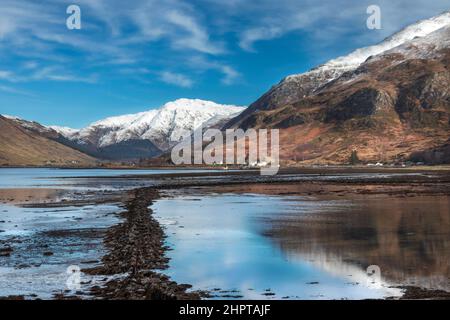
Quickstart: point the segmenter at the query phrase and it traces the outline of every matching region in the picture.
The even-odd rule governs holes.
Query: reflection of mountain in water
[[[391,283],[416,285],[426,288],[450,290],[450,214],[449,207],[450,197],[434,197],[392,198],[379,197],[363,200],[357,200],[357,206],[349,206],[343,211],[341,207],[335,211],[319,213],[313,217],[299,214],[273,221],[270,234],[289,258],[307,260],[334,274],[346,276],[351,272],[356,275],[355,267],[363,273],[368,265],[380,265],[383,280]]]

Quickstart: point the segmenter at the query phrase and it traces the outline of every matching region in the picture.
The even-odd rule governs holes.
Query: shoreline
[[[188,284],[177,284],[164,274],[169,261],[165,254],[170,249],[165,246],[166,235],[163,228],[153,216],[153,212],[150,207],[154,201],[160,198],[160,190],[177,190],[182,194],[186,194],[189,188],[205,187],[211,192],[232,192],[239,193],[252,192],[254,187],[282,186],[273,194],[282,195],[293,193],[283,189],[282,185],[298,186],[297,194],[314,195],[374,195],[379,194],[404,197],[421,195],[423,196],[450,195],[450,175],[446,172],[433,176],[420,175],[414,176],[402,175],[395,177],[380,177],[374,178],[360,177],[350,180],[337,176],[330,180],[287,180],[284,176],[267,177],[251,174],[247,171],[240,172],[230,172],[224,177],[223,172],[187,173],[178,175],[179,179],[188,178],[181,181],[171,179],[172,175],[143,176],[138,178],[145,179],[150,177],[163,180],[161,184],[149,187],[142,187],[120,192],[121,203],[125,210],[116,213],[122,221],[108,228],[103,238],[103,243],[107,253],[101,259],[102,265],[81,270],[87,275],[96,276],[112,276],[113,279],[92,287],[83,292],[83,296],[93,299],[132,299],[137,300],[198,299],[209,296],[207,292],[189,292],[192,286]],[[449,299],[450,293],[444,291],[423,289],[418,287],[401,286],[405,291],[401,299]],[[70,296],[54,295],[54,299],[83,299],[78,294]],[[218,180],[201,178],[216,175]],[[113,177],[127,179],[127,177]],[[75,204],[69,202],[65,205]]]
[[[280,166],[279,172],[303,173],[316,172],[328,173],[337,171],[340,172],[426,172],[450,172],[450,164],[434,165],[411,165],[406,167],[386,165],[377,167],[364,165],[343,165],[300,165]],[[68,170],[129,170],[133,171],[160,170],[196,170],[217,171],[221,170],[226,174],[234,171],[245,172],[259,172],[260,168],[236,166],[231,165],[227,167],[221,166],[217,166],[199,165],[195,166],[187,165],[171,165],[139,166],[87,166],[52,166],[38,165],[34,166],[24,165],[9,165],[11,166],[0,165],[0,169],[45,169]]]
[[[102,288],[96,287],[92,288],[91,293],[95,298],[106,299],[198,299],[209,295],[205,292],[185,292],[193,286],[187,284],[177,284],[164,275],[164,271],[168,266],[168,260],[164,255],[168,249],[164,244],[165,235],[162,226],[152,217],[153,211],[150,207],[154,200],[159,199],[161,190],[179,190],[183,195],[188,191],[183,188],[212,187],[216,193],[221,186],[226,186],[224,192],[233,192],[243,192],[246,187],[243,181],[234,181],[208,182],[194,179],[183,185],[168,184],[152,187],[140,188],[130,191],[133,195],[126,205],[127,211],[120,215],[125,218],[125,222],[111,228],[104,241],[109,252],[103,259],[104,266],[88,270],[82,270],[90,274],[118,274],[126,272],[131,273],[123,279],[110,281]],[[408,196],[450,194],[447,188],[439,188],[423,193],[419,186],[432,182],[420,180],[415,182],[400,179],[395,181],[374,181],[363,179],[358,179],[344,188],[333,189],[332,185],[343,186],[350,181],[306,182],[305,193],[308,189],[308,195],[345,194],[365,195],[370,194],[382,194],[394,196],[401,194]],[[432,290],[411,286],[399,286],[405,290],[403,296],[396,299],[440,299],[449,297],[450,293],[439,290]],[[401,184],[400,190],[364,190],[364,188],[352,190],[355,185],[383,184],[381,185]],[[254,186],[266,186],[280,184],[295,184],[299,181],[292,182],[280,181],[253,181]],[[441,183],[448,184],[449,179],[430,179],[435,183]],[[153,270],[162,270],[161,274]],[[144,227],[137,228],[138,223]],[[311,186],[319,187],[314,190]],[[138,261],[134,265],[132,261]]]
[[[108,281],[103,287],[95,286],[90,289],[90,294],[95,298],[105,299],[162,300],[187,300],[196,300],[200,298],[200,294],[186,292],[190,285],[176,283],[163,274],[155,271],[168,268],[168,259],[164,256],[167,248],[164,244],[165,235],[161,226],[153,217],[153,212],[149,207],[159,196],[158,190],[151,188],[140,188],[130,191],[130,199],[125,204],[126,211],[118,214],[125,220],[107,230],[104,240],[104,244],[108,253],[103,257],[101,266],[88,269],[81,269],[83,273],[90,275],[111,275],[124,274],[123,278]]]

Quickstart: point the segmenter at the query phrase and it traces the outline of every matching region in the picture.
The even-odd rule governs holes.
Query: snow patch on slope
[[[63,136],[67,138],[72,136],[78,133],[79,131],[78,129],[74,129],[69,127],[59,126],[48,126],[47,128],[51,129],[55,131]]]
[[[16,116],[14,116],[3,114],[0,115],[7,119],[12,120],[20,120],[22,119]]]
[[[314,77],[321,78],[322,73],[328,82],[338,77],[344,73],[355,69],[370,57],[373,56],[378,55],[401,45],[416,38],[426,36],[446,26],[450,25],[450,10],[432,18],[420,21],[405,28],[399,32],[387,38],[380,43],[375,45],[358,49],[347,55],[334,59],[307,72],[302,74],[297,74],[286,77],[284,81],[297,81],[298,78],[308,77]]]
[[[430,34],[426,37],[417,38],[403,44],[393,49],[389,50],[378,56],[375,58],[379,59],[388,54],[397,53],[403,55],[405,59],[431,59],[435,58],[440,55],[442,49],[450,48],[450,25],[448,25]]]

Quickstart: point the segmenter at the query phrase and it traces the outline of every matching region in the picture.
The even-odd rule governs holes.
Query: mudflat
[[[262,177],[253,171],[188,173],[133,176],[132,180],[152,185],[123,191],[77,191],[61,200],[61,190],[22,190],[22,195],[12,195],[11,190],[1,190],[2,201],[25,207],[49,209],[88,205],[117,204],[120,209],[112,213],[119,223],[105,223],[102,228],[90,228],[89,237],[99,238],[97,259],[82,269],[84,275],[93,277],[76,292],[62,290],[52,296],[58,299],[188,299],[209,297],[214,293],[202,291],[192,284],[179,284],[165,275],[165,270],[170,267],[165,230],[154,217],[152,207],[153,202],[161,198],[191,195],[250,194],[272,195],[282,197],[305,197],[311,200],[344,200],[354,203],[350,210],[304,217],[298,216],[288,218],[274,216],[270,222],[270,228],[264,231],[264,236],[279,244],[289,254],[310,254],[312,247],[320,247],[323,252],[330,254],[340,253],[344,261],[362,266],[377,263],[383,265],[383,275],[405,291],[404,298],[446,298],[449,287],[444,278],[449,276],[443,262],[450,247],[448,207],[450,200],[450,173],[446,170],[379,170],[373,171],[338,169],[327,170],[286,170],[274,177]],[[1,243],[4,256],[0,257],[0,266],[5,266],[25,249],[6,238]],[[118,178],[122,185],[129,177],[103,177],[100,182],[114,184]],[[45,230],[52,236],[64,237],[65,233],[58,230]],[[422,259],[419,254],[428,256],[423,268],[415,268]],[[16,294],[10,298],[33,298],[33,294],[24,295]],[[71,241],[77,242],[82,235],[86,239],[86,233],[79,232]],[[83,176],[90,183],[99,178]],[[83,227],[84,220],[77,220],[77,227]],[[22,241],[21,236],[16,236],[15,241]],[[408,273],[409,268],[418,271]],[[80,247],[76,250],[87,250]],[[37,268],[31,265],[26,268]]]

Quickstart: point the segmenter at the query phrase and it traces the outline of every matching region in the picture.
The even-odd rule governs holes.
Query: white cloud
[[[28,61],[23,64],[23,68],[26,69],[30,70],[38,68],[38,63],[34,61]]]
[[[119,71],[122,66],[144,66],[148,63],[155,65],[153,61],[149,61],[148,53],[165,56],[164,51],[178,52],[187,56],[197,53],[212,55],[224,54],[226,50],[223,42],[212,40],[210,31],[203,14],[190,2],[178,0],[139,0],[128,2],[117,0],[78,0],[77,4],[81,7],[83,26],[81,31],[70,31],[65,29],[65,2],[58,0],[49,0],[38,3],[32,0],[17,1],[13,0],[2,0],[0,4],[0,55],[14,56],[27,59],[38,59],[41,70],[36,70],[34,75],[22,76],[20,81],[41,79],[56,81],[78,81],[91,83],[96,81],[93,76],[84,77],[74,76],[78,73],[73,59],[82,59],[84,69],[94,68],[108,64]],[[47,67],[64,63],[72,69],[57,73],[48,73]],[[14,69],[36,69],[31,62],[27,66],[23,62]],[[151,45],[158,41],[154,48],[163,47],[163,52],[152,52]],[[183,86],[192,85],[192,81],[181,80],[179,76],[179,81]]]
[[[11,18],[3,17],[4,18],[0,19],[0,39],[2,39],[8,34],[9,34],[14,31],[16,27]]]
[[[114,36],[120,39],[124,44],[148,42],[163,40],[169,42],[172,48],[179,50],[190,50],[214,55],[223,53],[225,51],[221,44],[211,41],[209,31],[205,24],[202,24],[200,15],[189,2],[185,1],[175,0],[157,1],[159,0],[137,0],[132,2],[114,1],[113,5],[111,0],[81,0],[81,3],[92,8],[95,12],[97,17],[109,26]],[[124,36],[120,27],[130,23],[137,28],[135,34]]]
[[[174,38],[174,47],[193,49],[200,52],[211,54],[218,54],[223,53],[223,49],[219,46],[213,43],[209,40],[209,36],[205,29],[198,24],[193,17],[185,14],[178,11],[170,11],[167,15],[168,21],[173,24],[180,27],[184,30],[187,31],[187,35],[179,37]]]
[[[283,34],[283,30],[279,27],[257,27],[255,28],[247,29],[242,33],[241,38],[239,44],[241,48],[247,51],[254,51],[253,44],[258,41],[263,40],[267,40],[272,39],[278,37]]]
[[[420,19],[428,18],[450,9],[450,3],[446,0],[399,0],[395,1],[387,0],[377,0],[375,4],[381,6],[383,29],[375,32],[365,28],[367,16],[366,10],[368,6],[374,4],[372,0],[363,0],[359,1],[351,0],[334,1],[328,0],[319,1],[315,0],[280,0],[276,1],[268,0],[253,1],[237,0],[227,3],[216,0],[202,0],[219,7],[216,12],[244,17],[245,24],[231,24],[230,28],[238,34],[240,48],[246,51],[255,52],[255,44],[261,41],[268,41],[278,38],[295,31],[301,31],[317,41],[332,45],[344,38],[359,47],[359,40],[367,44],[377,42],[406,26]]]
[[[226,64],[216,61],[207,60],[207,59],[201,56],[196,56],[191,58],[189,62],[193,69],[195,69],[198,71],[203,71],[214,70],[221,73],[223,76],[221,80],[222,83],[228,85],[234,84],[242,75],[232,67]]]
[[[28,78],[25,80],[48,80],[62,82],[74,82],[91,83],[97,83],[98,79],[97,75],[93,74],[86,76],[79,76],[69,73],[65,72],[58,67],[47,67],[36,71]]]
[[[12,77],[12,73],[10,71],[0,70],[0,79],[6,79],[6,80]]]
[[[425,18],[450,8],[448,0],[377,0],[377,4],[382,8],[383,30],[375,32],[354,32],[365,24],[367,5],[374,4],[372,0],[319,1],[315,0],[230,0],[226,1],[216,0],[135,0],[131,1],[111,0],[76,0],[82,11],[83,29],[79,31],[65,30],[65,7],[68,3],[62,0],[35,1],[31,0],[0,0],[0,69],[13,69],[15,74],[0,74],[0,79],[12,81],[34,81],[38,80],[96,82],[98,77],[95,69],[106,64],[111,65],[111,73],[127,68],[147,68],[196,72],[214,70],[222,75],[221,82],[225,84],[233,84],[241,77],[239,73],[233,60],[238,52],[231,52],[231,48],[239,46],[237,50],[256,51],[258,42],[274,40],[290,33],[300,31],[307,34],[319,44],[329,45],[344,39],[358,46],[361,39],[367,44],[375,42],[419,18]],[[193,81],[184,75],[168,72],[165,78],[188,87],[193,85]],[[16,67],[6,62],[5,57],[16,56],[20,62]],[[39,67],[30,63],[27,74],[25,60],[39,60]],[[43,70],[56,65],[62,67],[42,75]],[[89,76],[80,76],[79,61],[83,62],[83,70]],[[190,71],[185,71],[183,64],[189,62]],[[327,55],[325,50],[316,55]],[[176,62],[172,57],[180,57]]]
[[[0,80],[4,80],[10,82],[17,82],[19,81],[18,77],[14,72],[6,70],[0,70]]]
[[[35,95],[26,91],[21,90],[13,87],[2,85],[0,85],[0,91],[5,92],[11,94],[24,96],[29,97],[35,97]]]
[[[160,74],[160,78],[163,82],[185,88],[189,88],[193,86],[193,82],[191,79],[184,75],[167,71],[165,71]]]
[[[69,73],[57,66],[50,66],[39,69],[37,69],[37,65],[29,66],[25,65],[24,68],[25,71],[18,70],[18,72],[13,72],[5,70],[0,70],[0,80],[7,81],[13,83],[46,80],[62,82],[73,82],[96,83],[98,80],[98,75],[93,74],[86,76],[78,76],[74,74]],[[33,72],[32,72],[28,69],[33,69]]]
[[[224,78],[222,80],[223,83],[227,85],[231,85],[232,84],[240,77],[241,77],[241,74],[231,67],[226,65],[221,65],[223,66],[219,66],[219,70],[224,74]]]

